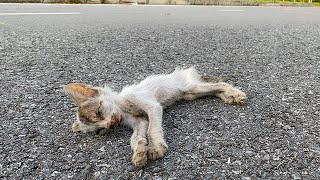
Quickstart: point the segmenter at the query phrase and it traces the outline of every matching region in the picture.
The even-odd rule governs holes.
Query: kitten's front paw
[[[168,148],[167,144],[164,141],[160,143],[154,143],[153,146],[148,149],[148,158],[154,160],[162,158],[166,152]]]
[[[145,165],[147,160],[147,146],[146,148],[145,144],[140,144],[134,152],[132,159],[133,164],[138,167],[141,167]]]
[[[236,88],[233,87],[231,88],[226,91],[219,94],[219,97],[223,100],[224,100],[225,103],[230,104],[240,104],[244,103],[245,99],[247,99],[247,97],[245,93],[240,90]]]

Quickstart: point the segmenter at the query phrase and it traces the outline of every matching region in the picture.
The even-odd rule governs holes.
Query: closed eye
[[[96,114],[97,119],[103,120],[104,119],[103,115],[99,110]]]
[[[96,115],[98,116],[96,117],[102,117],[101,114],[101,112],[99,110]]]

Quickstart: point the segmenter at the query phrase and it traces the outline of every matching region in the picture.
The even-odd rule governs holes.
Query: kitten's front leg
[[[149,122],[147,134],[148,136],[149,149],[148,152],[148,158],[153,160],[158,159],[163,157],[166,152],[168,148],[168,147],[164,139],[164,135],[162,127],[162,118],[163,110],[161,104],[159,104],[155,98],[151,96],[139,95],[134,95],[136,96],[131,96],[130,102],[134,104],[136,106],[140,108],[145,112],[147,113]],[[139,98],[142,97],[144,98]]]
[[[163,157],[166,152],[168,148],[168,146],[165,141],[164,139],[164,135],[162,127],[162,118],[163,110],[161,106],[161,105],[156,103],[148,109],[148,111],[149,125],[147,134],[148,134],[149,147],[148,154],[148,158],[154,160],[158,159]]]
[[[126,119],[127,123],[131,126],[134,131],[132,137],[131,135],[131,140],[130,144],[133,151],[132,161],[135,166],[140,167],[144,166],[146,164],[147,158],[147,146],[146,131],[148,127],[148,121],[143,117],[136,117],[129,115],[128,116]]]

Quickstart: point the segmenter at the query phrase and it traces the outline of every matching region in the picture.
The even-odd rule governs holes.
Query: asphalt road
[[[0,4],[0,143],[0,179],[202,179],[320,179],[320,69],[320,8],[274,7],[214,7],[188,6],[125,6],[103,5],[32,5]],[[242,88],[248,94],[248,101],[242,106],[225,105],[222,101],[216,98],[205,98],[190,102],[180,102],[164,111],[164,127],[169,149],[164,159],[148,163],[144,169],[134,169],[130,161],[132,154],[129,143],[131,130],[121,126],[103,137],[95,134],[76,134],[71,132],[70,128],[75,116],[75,107],[62,91],[63,85],[72,82],[82,82],[97,86],[106,83],[119,92],[124,85],[137,82],[151,74],[171,72],[177,66],[185,67],[194,66],[203,74],[211,74],[224,77],[231,83]],[[9,13],[30,13],[28,14],[7,14]],[[43,14],[45,13],[65,13],[63,14]]]

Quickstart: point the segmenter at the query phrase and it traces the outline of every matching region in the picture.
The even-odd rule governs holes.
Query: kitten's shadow
[[[111,129],[107,129],[103,128],[97,130],[97,131],[90,133],[94,136],[103,137],[107,137],[109,141],[110,140],[112,141],[120,138],[122,139],[126,139],[131,137],[131,134],[134,132],[128,127],[124,126],[120,125],[122,126],[117,126]]]

